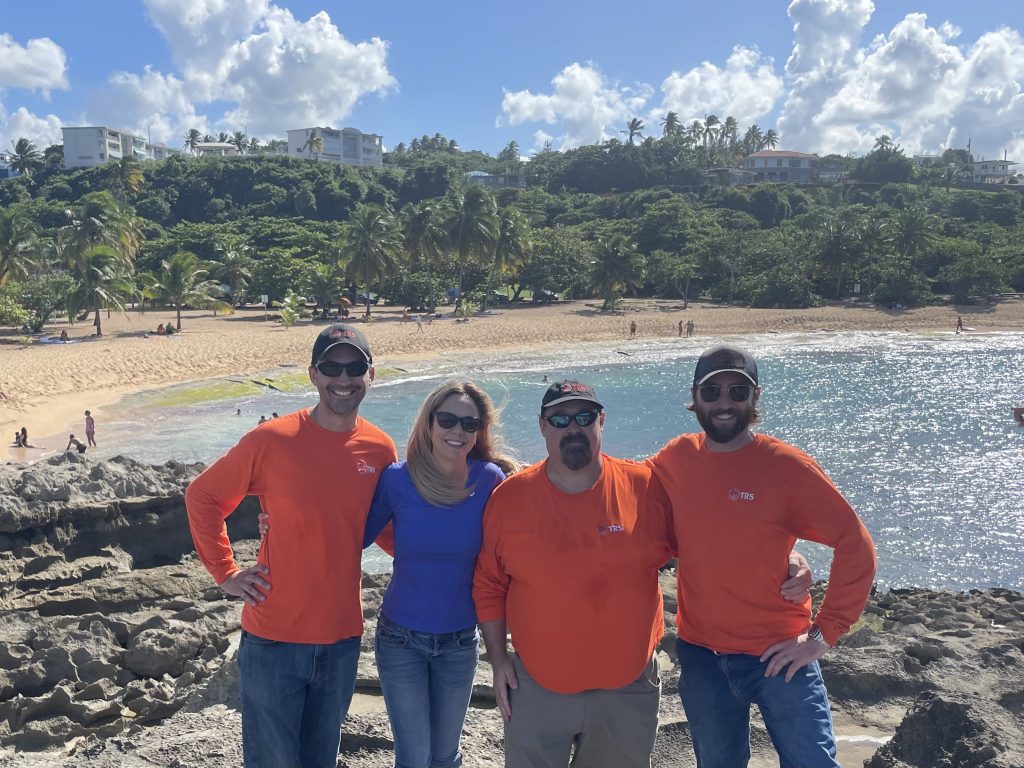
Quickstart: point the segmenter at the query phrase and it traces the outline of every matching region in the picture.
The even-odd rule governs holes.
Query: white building
[[[64,167],[69,168],[90,167],[113,160],[119,160],[125,157],[133,157],[139,160],[165,159],[174,154],[180,154],[180,150],[173,149],[161,144],[151,144],[130,132],[102,126],[91,126],[87,127],[62,127],[64,155]]]
[[[979,160],[971,163],[967,177],[971,182],[994,184],[1006,184],[1015,173],[1010,170],[1010,166],[1019,164],[1013,161],[1003,160]]]
[[[221,157],[236,156],[240,154],[238,147],[233,144],[225,142],[200,142],[195,145],[195,155],[201,157]]]
[[[329,127],[314,127],[311,128],[288,130],[288,155],[319,161],[359,166],[379,167],[383,165],[383,155],[382,136],[364,133],[354,128],[333,129]],[[315,142],[319,138],[319,146]]]

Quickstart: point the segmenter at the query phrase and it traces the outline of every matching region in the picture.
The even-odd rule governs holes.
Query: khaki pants
[[[656,659],[651,659],[637,680],[619,689],[596,689],[568,695],[551,692],[538,685],[528,674],[517,655],[512,655],[519,687],[510,691],[511,719],[505,728],[505,768],[565,768],[569,765],[570,749],[574,749],[571,766],[575,768],[649,768],[657,731],[661,688]]]

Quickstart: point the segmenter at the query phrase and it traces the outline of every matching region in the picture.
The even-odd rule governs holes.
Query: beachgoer
[[[1012,412],[1014,420],[1020,426],[1024,427],[1024,406],[1018,406],[1012,408]]]
[[[681,337],[683,336],[683,325],[684,325],[682,320],[679,320],[678,325],[678,336]]]
[[[20,430],[14,433],[14,441],[13,445],[16,447],[23,447],[22,443],[21,434]]]
[[[95,439],[95,421],[89,410],[84,411],[85,419],[85,430],[88,444],[93,447],[97,446]]]
[[[166,335],[167,332],[165,327],[162,323],[160,324],[159,324],[156,330],[157,335]]]
[[[675,531],[679,533],[677,649],[681,670],[679,688],[699,765],[709,768],[745,766],[749,758],[749,711],[756,702],[784,765],[838,767],[828,700],[817,662],[859,618],[872,586],[876,564],[874,545],[865,527],[830,479],[808,455],[781,440],[749,430],[760,420],[758,366],[748,352],[732,345],[708,349],[698,360],[691,390],[693,410],[704,433],[680,435],[648,461],[671,499]],[[812,624],[810,598],[801,604],[779,600],[772,584],[797,537],[827,545],[834,550],[828,589]]]
[[[600,453],[606,414],[593,389],[580,381],[553,382],[543,395],[539,422],[548,458],[510,477],[493,492],[484,518],[484,542],[477,562],[473,592],[479,621],[492,666],[495,697],[505,721],[505,765],[509,768],[563,765],[575,744],[574,766],[578,768],[648,768],[657,731],[660,687],[655,651],[664,629],[658,570],[675,552],[669,501],[649,467]],[[805,569],[797,599],[805,597],[811,580]],[[506,624],[516,652],[509,656],[506,646]]]
[[[542,383],[548,383],[549,379],[547,374],[544,374],[542,377]]]
[[[692,337],[694,333],[695,325],[694,321],[692,319],[687,322],[686,327],[686,337]]]
[[[21,444],[22,447],[27,447],[34,448],[35,446],[30,444],[27,429],[24,425],[20,430]]]
[[[239,652],[244,765],[248,768],[293,766],[336,767],[341,730],[354,690],[363,619],[360,597],[360,561],[365,520],[380,473],[398,458],[393,441],[382,431],[359,416],[358,409],[374,377],[370,346],[363,332],[347,324],[333,324],[316,335],[308,375],[320,398],[314,407],[286,415],[246,434],[238,444],[191,482],[184,498],[198,555],[224,591],[245,600],[241,620],[243,631]],[[257,564],[243,569],[235,562],[224,521],[246,495],[257,495],[273,526],[273,572],[267,567],[268,547],[261,547]]]
[[[635,338],[637,328],[637,324],[635,320],[631,321],[629,328],[630,330],[630,339]]]
[[[262,425],[268,421],[267,417],[265,415],[261,415],[258,422],[258,425]]]
[[[271,418],[274,419],[279,418],[279,414],[276,412],[272,412],[272,414]]]
[[[410,314],[407,308],[402,313],[400,320],[401,323],[404,323],[410,320]]]
[[[173,322],[168,322],[166,325],[166,335],[172,335],[177,332]]]
[[[60,336],[60,341],[65,343],[69,341],[69,336],[67,330],[68,329],[62,329]]]
[[[520,465],[504,452],[495,431],[497,415],[489,395],[472,382],[453,380],[439,385],[425,399],[410,434],[405,460],[383,471],[369,515],[362,544],[367,547],[391,524],[379,544],[394,555],[393,573],[379,612],[375,642],[377,667],[394,739],[395,765],[452,768],[461,765],[460,738],[472,691],[478,657],[478,637],[472,591],[473,570],[481,546],[483,509],[495,486]]]
[[[236,408],[236,416],[240,416],[241,414],[241,410],[240,408]]]
[[[87,448],[86,444],[76,438],[74,434],[70,434],[68,445],[65,450],[71,452],[73,445],[79,454],[83,454],[86,452]]]
[[[422,315],[417,314],[415,319],[416,321],[416,332],[421,333],[423,332],[422,321]]]
[[[959,334],[960,332],[965,330],[965,328],[962,321],[962,317],[958,315],[957,319],[957,323],[955,329],[955,333]]]

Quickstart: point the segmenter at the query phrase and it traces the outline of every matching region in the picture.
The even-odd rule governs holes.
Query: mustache
[[[565,436],[559,443],[560,447],[564,447],[578,443],[585,446],[589,446],[590,442],[586,435],[580,433],[576,433]]]

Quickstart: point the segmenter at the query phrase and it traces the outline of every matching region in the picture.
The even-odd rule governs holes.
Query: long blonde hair
[[[506,448],[497,431],[500,425],[498,411],[485,391],[470,380],[449,380],[435,388],[423,402],[409,436],[406,455],[408,471],[417,490],[424,499],[437,506],[454,506],[469,496],[473,491],[440,470],[433,456],[431,434],[434,415],[448,397],[455,395],[467,396],[477,408],[481,424],[476,433],[476,442],[467,457],[496,464],[507,476],[517,471],[523,466]]]

